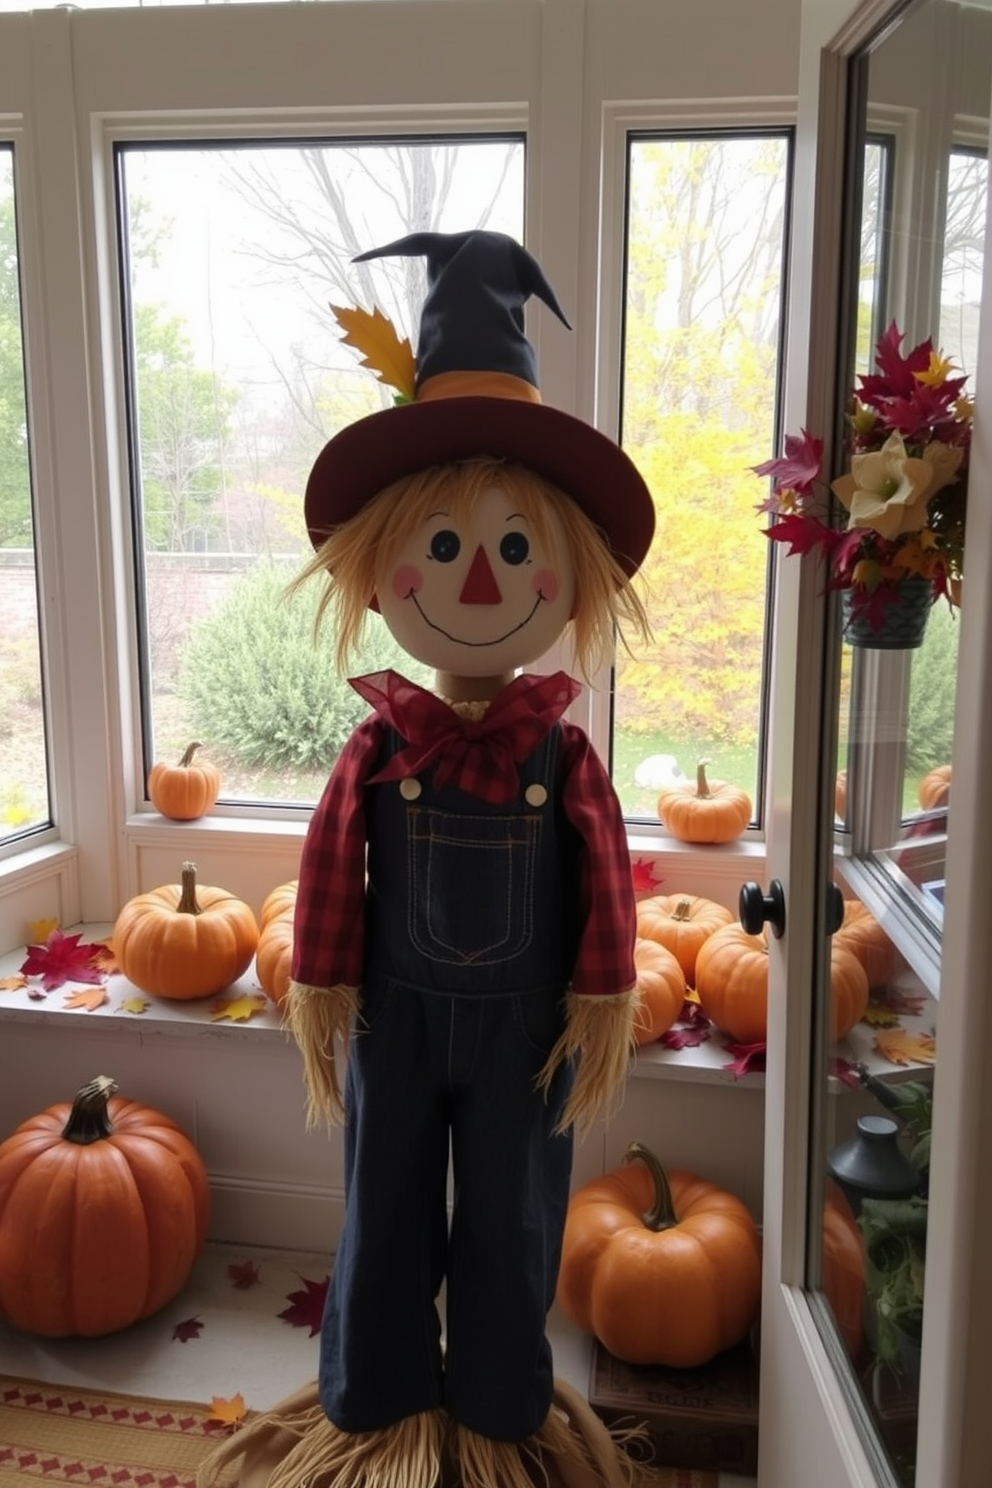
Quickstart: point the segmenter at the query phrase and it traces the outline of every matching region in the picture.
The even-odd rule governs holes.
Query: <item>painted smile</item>
[[[523,629],[530,621],[544,600],[544,596],[538,591],[533,607],[523,620],[500,635],[491,639],[480,641],[471,641],[454,635],[435,623],[428,617],[420,604],[415,590],[411,589],[406,597],[412,600],[421,617],[430,628],[458,644],[474,647],[484,647],[498,644]]]

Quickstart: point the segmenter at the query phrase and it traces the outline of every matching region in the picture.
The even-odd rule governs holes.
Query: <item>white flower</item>
[[[870,529],[889,539],[920,530],[926,523],[928,498],[950,478],[944,452],[956,453],[939,444],[929,446],[922,459],[908,456],[901,435],[892,433],[880,450],[853,456],[851,472],[832,481],[832,489],[850,513],[849,529]]]

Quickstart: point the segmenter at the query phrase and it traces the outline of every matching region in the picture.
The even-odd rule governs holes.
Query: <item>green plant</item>
[[[194,624],[182,661],[177,690],[188,708],[191,728],[209,741],[215,757],[225,753],[244,766],[328,770],[368,707],[335,666],[333,633],[327,624],[315,641],[314,628],[320,586],[314,583],[287,599],[288,570],[263,562],[239,578],[214,613]],[[413,665],[375,616],[371,617],[356,673],[395,667],[416,682],[425,679],[424,669]]]

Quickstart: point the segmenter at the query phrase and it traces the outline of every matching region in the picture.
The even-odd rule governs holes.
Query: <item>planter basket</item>
[[[922,644],[933,599],[933,592],[930,580],[914,576],[903,580],[896,586],[900,601],[888,605],[877,628],[873,627],[867,615],[860,611],[854,613],[850,590],[842,591],[843,638],[850,646],[864,649],[897,650],[917,649]]]

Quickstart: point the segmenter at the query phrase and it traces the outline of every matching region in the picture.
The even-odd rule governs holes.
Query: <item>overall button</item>
[[[415,777],[407,777],[402,780],[399,787],[400,793],[403,798],[408,801],[416,800],[421,795],[422,789],[421,782]]]
[[[525,799],[528,804],[534,807],[539,807],[544,805],[548,798],[548,793],[546,788],[540,783],[533,783],[526,788],[525,793]]]

